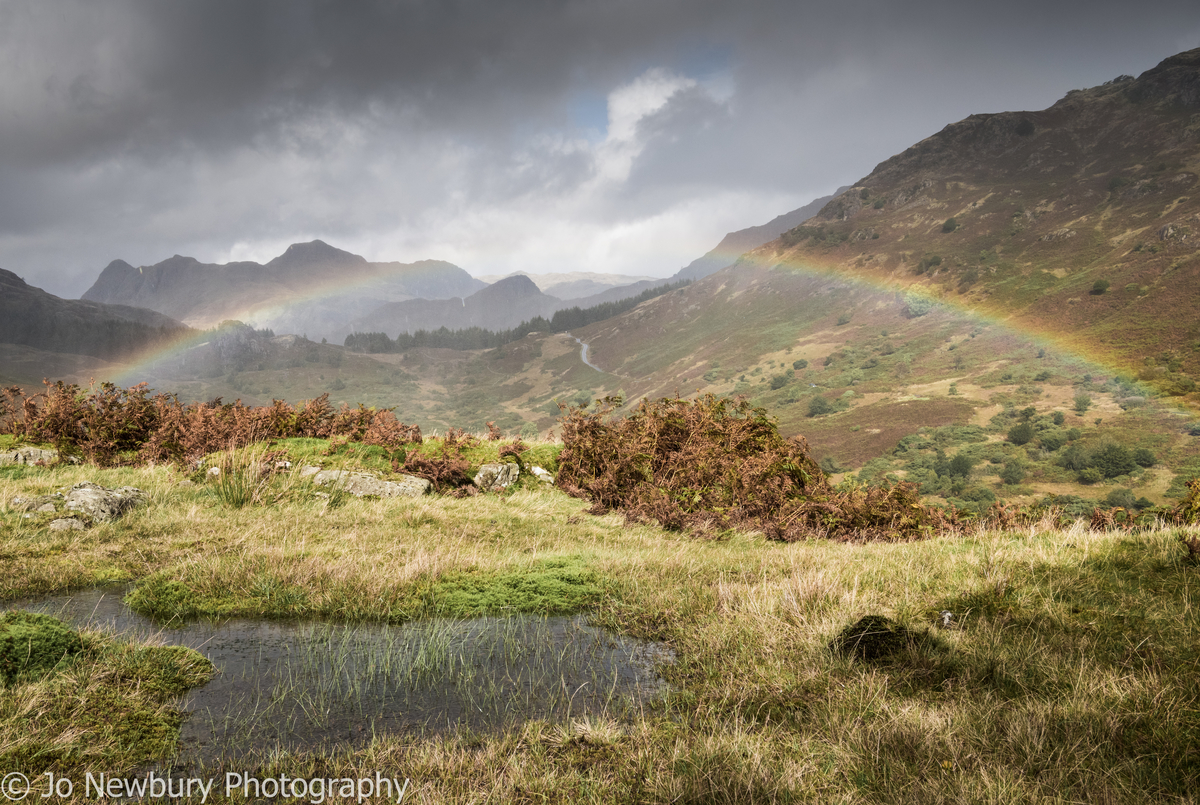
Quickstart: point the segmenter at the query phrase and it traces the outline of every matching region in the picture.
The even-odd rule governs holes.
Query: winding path
[[[575,341],[581,345],[580,359],[587,365],[597,371],[604,372],[606,371],[592,363],[588,358],[589,345],[581,340],[580,338],[573,336]]]

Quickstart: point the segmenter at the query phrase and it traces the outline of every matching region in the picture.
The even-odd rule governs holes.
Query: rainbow
[[[1150,388],[1132,378],[1130,371],[1096,348],[1046,326],[1033,326],[1026,322],[980,309],[964,300],[934,293],[928,285],[902,283],[865,274],[852,273],[841,267],[826,265],[772,251],[768,245],[748,254],[729,254],[731,265],[726,271],[737,271],[739,266],[747,263],[762,268],[788,271],[832,280],[876,292],[925,299],[935,308],[965,321],[999,329],[1007,334],[1054,353],[1061,359],[1080,363],[1086,372],[1123,377],[1150,395],[1154,393]],[[129,386],[145,377],[151,368],[162,362],[185,359],[188,353],[202,346],[216,334],[212,329],[200,332],[192,331],[166,346],[143,353],[119,370],[112,380]],[[296,306],[360,291],[379,281],[379,275],[345,283],[325,283],[305,293],[274,304],[248,306],[243,312],[250,321],[281,315]],[[719,281],[719,274],[712,277]]]

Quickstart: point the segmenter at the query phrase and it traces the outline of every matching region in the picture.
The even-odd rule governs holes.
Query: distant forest
[[[648,289],[633,297],[613,302],[606,302],[587,308],[573,307],[556,311],[550,320],[540,316],[523,322],[511,329],[497,332],[475,327],[450,331],[445,326],[434,331],[418,330],[411,334],[401,333],[394,340],[382,332],[352,333],[345,338],[344,346],[352,351],[364,353],[397,353],[420,347],[433,347],[463,350],[490,349],[518,340],[533,332],[547,332],[560,333],[608,319],[632,309],[641,303],[690,284],[691,280],[681,280],[677,282]]]

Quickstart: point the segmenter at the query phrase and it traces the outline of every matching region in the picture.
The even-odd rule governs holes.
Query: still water
[[[437,619],[392,626],[254,620],[198,621],[165,627],[135,613],[122,603],[126,587],[107,587],[6,605],[54,614],[78,627],[87,626],[134,638],[195,648],[219,670],[212,681],[189,692],[181,706],[190,713],[182,727],[182,761],[208,761],[276,748],[294,750],[365,744],[376,734],[402,732],[434,733],[463,727],[487,731],[534,718],[560,722],[592,713],[625,718],[663,696],[667,689],[655,666],[674,660],[669,647],[621,636],[587,625],[585,617],[545,617],[522,615],[468,619]]]

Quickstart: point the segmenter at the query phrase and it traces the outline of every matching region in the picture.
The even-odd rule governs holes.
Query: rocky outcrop
[[[72,512],[83,515],[87,521],[93,523],[113,521],[122,517],[129,510],[146,501],[146,493],[134,487],[124,487],[112,489],[87,481],[75,485],[65,493],[57,493],[27,498],[18,496],[11,499],[9,505],[13,510],[28,512],[27,517],[39,514],[68,513]],[[53,521],[51,527],[56,530],[67,528],[83,528],[87,523],[76,518],[68,517]]]
[[[142,490],[132,487],[125,487],[111,489],[86,481],[77,484],[66,494],[65,509],[88,515],[94,522],[103,522],[118,519],[131,509],[145,501],[146,495]]]
[[[316,468],[307,467],[302,469],[301,476],[312,476],[314,484],[321,486],[336,486],[357,497],[374,496],[382,498],[403,497],[417,498],[425,495],[433,485],[428,480],[408,475],[400,475],[397,481],[383,480],[366,473],[341,470],[320,470]]]
[[[18,464],[34,465],[39,463],[46,464],[51,464],[57,461],[59,456],[58,451],[26,446],[9,451],[0,452],[0,466]]]
[[[482,491],[499,491],[513,485],[519,478],[519,467],[514,463],[505,462],[496,464],[486,464],[481,466],[475,475],[474,484]]]

